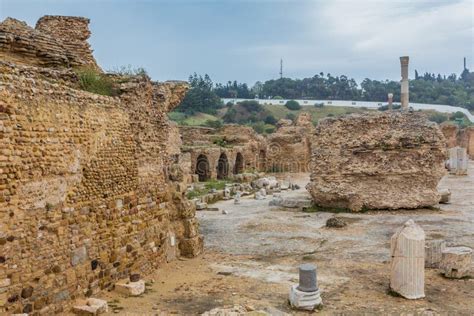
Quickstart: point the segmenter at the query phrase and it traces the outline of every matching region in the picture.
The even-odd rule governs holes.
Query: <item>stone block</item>
[[[430,240],[425,242],[425,268],[439,268],[439,265],[441,261],[442,253],[446,246],[446,242],[443,240]]]
[[[445,276],[449,278],[461,278],[470,276],[470,271],[472,263],[472,256],[473,250],[468,247],[464,247],[448,247],[442,250],[441,255],[440,269]]]
[[[442,189],[444,190],[440,190],[439,193],[441,197],[439,203],[446,204],[450,202],[451,197],[451,193],[449,189]]]
[[[204,202],[196,202],[196,210],[203,210],[207,208],[208,206],[208,204]]]
[[[88,298],[86,302],[81,302],[82,304],[77,305],[73,307],[73,311],[75,314],[87,316],[85,315],[97,315],[108,312],[108,306],[107,301],[99,299],[93,298]]]
[[[72,266],[75,266],[86,261],[88,259],[87,255],[87,251],[85,246],[81,246],[72,251],[71,256],[71,262]]]
[[[144,293],[145,291],[145,282],[144,280],[140,280],[135,282],[131,282],[127,280],[128,281],[121,281],[115,284],[115,290],[119,293],[123,294],[127,296],[138,296]]]
[[[187,257],[194,257],[198,255],[202,252],[203,248],[203,238],[202,234],[192,238],[185,238],[180,240],[179,245],[180,252],[182,256]]]

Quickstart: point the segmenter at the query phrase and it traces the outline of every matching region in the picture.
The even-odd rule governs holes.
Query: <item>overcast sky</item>
[[[399,56],[410,55],[410,77],[416,68],[421,74],[426,71],[445,74],[461,72],[464,55],[468,60],[468,68],[474,69],[474,0],[373,0],[271,1],[217,0],[213,1],[193,0],[146,1],[102,0],[91,1],[83,0],[69,1],[65,0],[0,0],[0,19],[10,16],[25,21],[32,27],[43,14],[84,16],[90,18],[92,35],[90,41],[99,64],[106,69],[128,64],[145,67],[154,80],[185,79],[193,72],[209,74],[214,81],[238,80],[252,84],[258,80],[265,80],[278,77],[280,58],[284,60],[284,76],[296,78],[308,77],[320,72],[349,76],[360,80],[367,77],[374,79],[400,79]]]

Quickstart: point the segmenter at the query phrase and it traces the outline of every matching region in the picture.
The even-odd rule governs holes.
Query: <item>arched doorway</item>
[[[195,171],[195,174],[197,174],[199,178],[199,181],[206,181],[210,179],[210,171],[208,158],[204,155],[200,154],[197,159]]]
[[[243,157],[241,153],[237,153],[235,162],[234,167],[234,174],[239,174],[243,172],[244,164]]]
[[[258,167],[259,171],[261,171],[265,172],[266,170],[266,154],[265,150],[260,150],[259,153],[258,163]]]
[[[217,166],[217,179],[224,179],[228,177],[229,169],[229,165],[227,157],[225,153],[222,153],[219,158]]]

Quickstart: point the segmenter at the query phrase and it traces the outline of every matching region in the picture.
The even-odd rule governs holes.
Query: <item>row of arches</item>
[[[208,181],[211,177],[210,163],[206,155],[201,154],[197,157],[196,164],[195,173],[198,175],[199,181]],[[218,160],[216,169],[217,173],[217,179],[223,179],[227,178],[230,174],[230,166],[227,155],[225,153],[221,153]],[[238,174],[243,172],[244,168],[244,162],[243,155],[239,152],[236,156],[233,171],[232,169],[233,174]]]

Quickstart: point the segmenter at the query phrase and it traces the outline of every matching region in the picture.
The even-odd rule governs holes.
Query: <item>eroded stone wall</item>
[[[387,209],[416,208],[438,204],[440,196],[437,191],[437,185],[445,173],[444,162],[446,158],[446,141],[438,125],[427,120],[421,113],[365,113],[361,115],[352,115],[340,118],[330,118],[320,121],[313,136],[312,147],[311,181],[307,187],[317,205],[324,207],[349,209],[355,211],[367,209]]]
[[[98,65],[93,57],[91,48],[87,41],[90,36],[90,32],[88,27],[89,19],[78,17],[52,16],[44,16],[38,21],[35,29],[29,26],[24,22],[12,18],[8,18],[0,23],[0,56],[4,59],[13,59],[16,63],[32,64],[41,66],[56,67],[73,67],[84,66],[99,69]]]
[[[77,75],[68,68],[54,69],[30,65],[46,65],[39,56],[28,65],[15,63],[15,57],[0,64],[0,311],[10,313],[30,313],[55,314],[66,311],[72,300],[80,297],[94,295],[100,290],[112,288],[115,282],[136,272],[146,275],[162,263],[180,256],[195,256],[202,250],[202,237],[198,232],[194,205],[186,199],[178,181],[174,181],[170,167],[175,165],[179,144],[175,143],[177,129],[167,118],[166,113],[177,105],[187,92],[187,84],[179,82],[154,83],[146,76],[117,78],[118,97],[101,96],[77,89]]]
[[[448,148],[452,148],[458,146],[466,148],[468,154],[470,159],[474,159],[474,127],[460,128],[458,126],[451,124],[442,124],[441,129],[446,139]]]
[[[273,133],[267,136],[268,147],[267,164],[267,171],[280,172],[307,172],[310,170],[311,152],[311,135],[314,131],[314,127],[309,113],[301,113],[296,119],[294,123],[290,120],[283,119],[279,121],[277,130]]]

